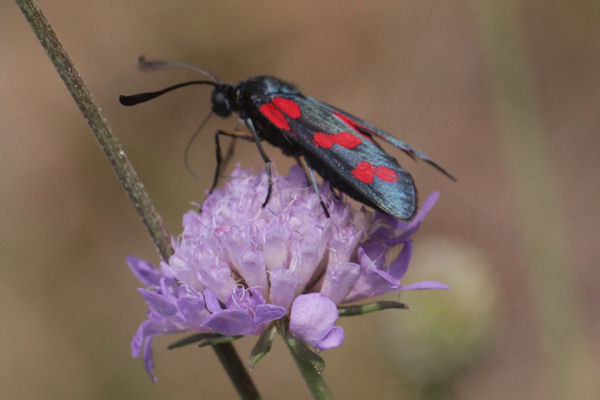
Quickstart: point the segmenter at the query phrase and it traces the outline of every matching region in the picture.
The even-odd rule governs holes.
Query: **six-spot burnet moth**
[[[183,63],[147,61],[141,56],[137,63],[141,69],[150,70],[176,67],[193,69],[211,77],[210,82],[205,80],[184,82],[159,91],[119,97],[121,104],[129,106],[144,102],[178,88],[196,84],[213,86],[211,97],[213,113],[224,118],[236,113],[249,129],[249,133],[217,131],[215,135],[217,164],[211,192],[216,186],[222,162],[219,136],[230,136],[254,142],[266,166],[269,182],[268,192],[263,207],[267,204],[271,193],[270,161],[261,144],[262,139],[281,149],[284,154],[304,160],[309,170],[308,176],[316,190],[313,169],[334,187],[365,204],[404,220],[410,220],[415,214],[417,207],[417,192],[411,175],[399,165],[395,158],[386,153],[375,140],[380,139],[400,149],[412,158],[424,160],[451,179],[456,179],[425,154],[393,136],[346,112],[303,94],[293,85],[271,76],[257,76],[236,84],[224,83],[213,74],[199,67]]]

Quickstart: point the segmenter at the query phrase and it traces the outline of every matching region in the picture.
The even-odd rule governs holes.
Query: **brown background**
[[[600,94],[600,19],[596,1],[529,1],[516,3],[512,19],[520,35],[505,38],[507,45],[523,49],[521,63],[508,52],[498,65],[489,62],[488,22],[482,12],[490,2],[404,1],[273,2],[245,1],[65,1],[41,4],[139,172],[172,234],[179,233],[181,215],[193,201],[202,201],[214,167],[213,130],[238,126],[235,121],[213,118],[192,150],[192,167],[207,178],[198,181],[185,172],[182,155],[185,144],[209,108],[209,88],[189,88],[135,108],[120,107],[117,95],[155,89],[198,76],[185,70],[144,74],[134,68],[137,55],[196,63],[233,82],[259,74],[271,74],[298,84],[306,93],[366,118],[434,157],[460,179],[455,185],[423,164],[414,164],[396,152],[400,161],[415,174],[421,195],[439,189],[442,198],[417,236],[413,264],[407,280],[440,279],[453,285],[451,293],[416,293],[403,296],[418,312],[387,312],[341,321],[348,337],[345,346],[324,353],[327,381],[337,398],[419,398],[436,373],[417,379],[411,371],[440,367],[448,378],[440,387],[445,399],[451,387],[460,399],[561,398],[566,393],[588,397],[595,390],[588,377],[597,377],[600,333],[598,229]],[[125,266],[125,256],[132,253],[156,262],[159,257],[73,102],[15,4],[5,1],[0,8],[0,381],[0,395],[6,399],[144,399],[231,398],[236,395],[211,349],[165,350],[174,337],[157,339],[155,351],[159,384],[152,384],[139,361],[129,357],[129,340],[146,314],[136,281]],[[533,115],[540,141],[511,147],[503,135],[518,123],[498,112],[493,87],[495,67],[516,70],[532,88],[533,99],[512,98],[513,106]],[[309,394],[281,340],[251,374],[265,398],[306,398]],[[552,186],[548,192],[523,187],[521,177],[541,167]],[[551,260],[560,260],[561,286],[547,285],[540,254]],[[239,143],[234,157],[245,166],[262,165],[252,144]],[[529,215],[547,200],[556,205],[531,228]],[[424,323],[427,339],[404,339],[406,328]],[[568,315],[568,324],[558,342],[551,324]],[[280,156],[277,149],[267,148],[282,172],[293,162]],[[254,340],[249,338],[235,345],[245,359]],[[555,232],[561,249],[537,232]],[[561,371],[575,371],[576,379],[565,379]],[[427,314],[440,317],[427,325]],[[500,24],[499,35],[512,27]],[[548,299],[559,305],[548,310]]]

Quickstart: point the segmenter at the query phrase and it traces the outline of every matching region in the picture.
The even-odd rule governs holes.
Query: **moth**
[[[427,155],[366,121],[347,112],[304,94],[294,85],[273,76],[257,76],[235,84],[223,82],[213,74],[199,67],[183,63],[147,61],[142,56],[137,62],[141,69],[151,70],[175,67],[194,69],[208,76],[211,80],[195,80],[182,83],[157,91],[119,97],[121,104],[128,106],[139,104],[181,87],[193,85],[208,85],[214,87],[211,94],[212,112],[225,119],[235,113],[247,127],[249,132],[230,132],[218,130],[215,134],[217,164],[211,192],[216,186],[223,159],[219,140],[221,136],[235,137],[255,143],[264,162],[269,180],[268,192],[263,206],[267,205],[271,192],[271,162],[261,143],[265,141],[279,148],[285,155],[293,157],[299,162],[303,159],[309,171],[307,175],[316,191],[314,170],[333,187],[366,205],[404,220],[413,219],[417,209],[417,191],[412,177],[408,171],[401,167],[397,160],[383,149],[377,141],[384,141],[401,150],[413,159],[423,160],[454,181],[454,177]],[[326,215],[327,210],[322,202]]]

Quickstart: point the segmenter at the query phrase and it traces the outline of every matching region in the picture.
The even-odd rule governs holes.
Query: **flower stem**
[[[40,8],[35,0],[15,0],[59,74],[91,129],[121,183],[140,216],[161,256],[165,261],[172,253],[168,233],[162,221],[142,183],[133,167],[91,94]],[[258,399],[259,395],[244,366],[231,344],[219,344],[214,349],[242,399]]]
[[[225,368],[232,382],[234,382],[239,395],[242,399],[253,400],[257,400],[261,398],[249,375],[245,368],[238,368],[238,365],[242,365],[242,361],[240,359],[233,346],[229,343],[223,343],[212,346],[219,359]]]

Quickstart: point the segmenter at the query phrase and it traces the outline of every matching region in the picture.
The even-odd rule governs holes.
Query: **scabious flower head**
[[[427,289],[446,289],[445,285],[432,280],[405,286],[399,283],[408,267],[412,251],[411,237],[437,199],[437,193],[430,195],[413,221],[404,222],[386,214],[365,210],[353,211],[349,203],[335,197],[326,183],[318,189],[331,217],[326,217],[317,195],[307,181],[303,170],[299,166],[291,167],[288,178],[274,173],[272,192],[268,204],[262,208],[268,186],[266,172],[254,174],[237,166],[224,189],[218,189],[208,196],[200,210],[188,211],[183,217],[183,232],[172,242],[174,254],[157,269],[147,262],[133,256],[128,257],[128,264],[135,275],[147,288],[138,290],[148,304],[148,319],[141,324],[132,342],[132,355],[137,358],[143,351],[146,368],[153,379],[152,339],[155,335],[186,331],[217,333],[225,335],[258,335],[274,321],[289,318],[289,331],[314,349],[323,350],[339,346],[344,342],[344,330],[335,324],[338,316],[337,305],[355,301],[392,291]],[[398,245],[403,245],[399,254],[388,262],[386,256],[389,250]]]

